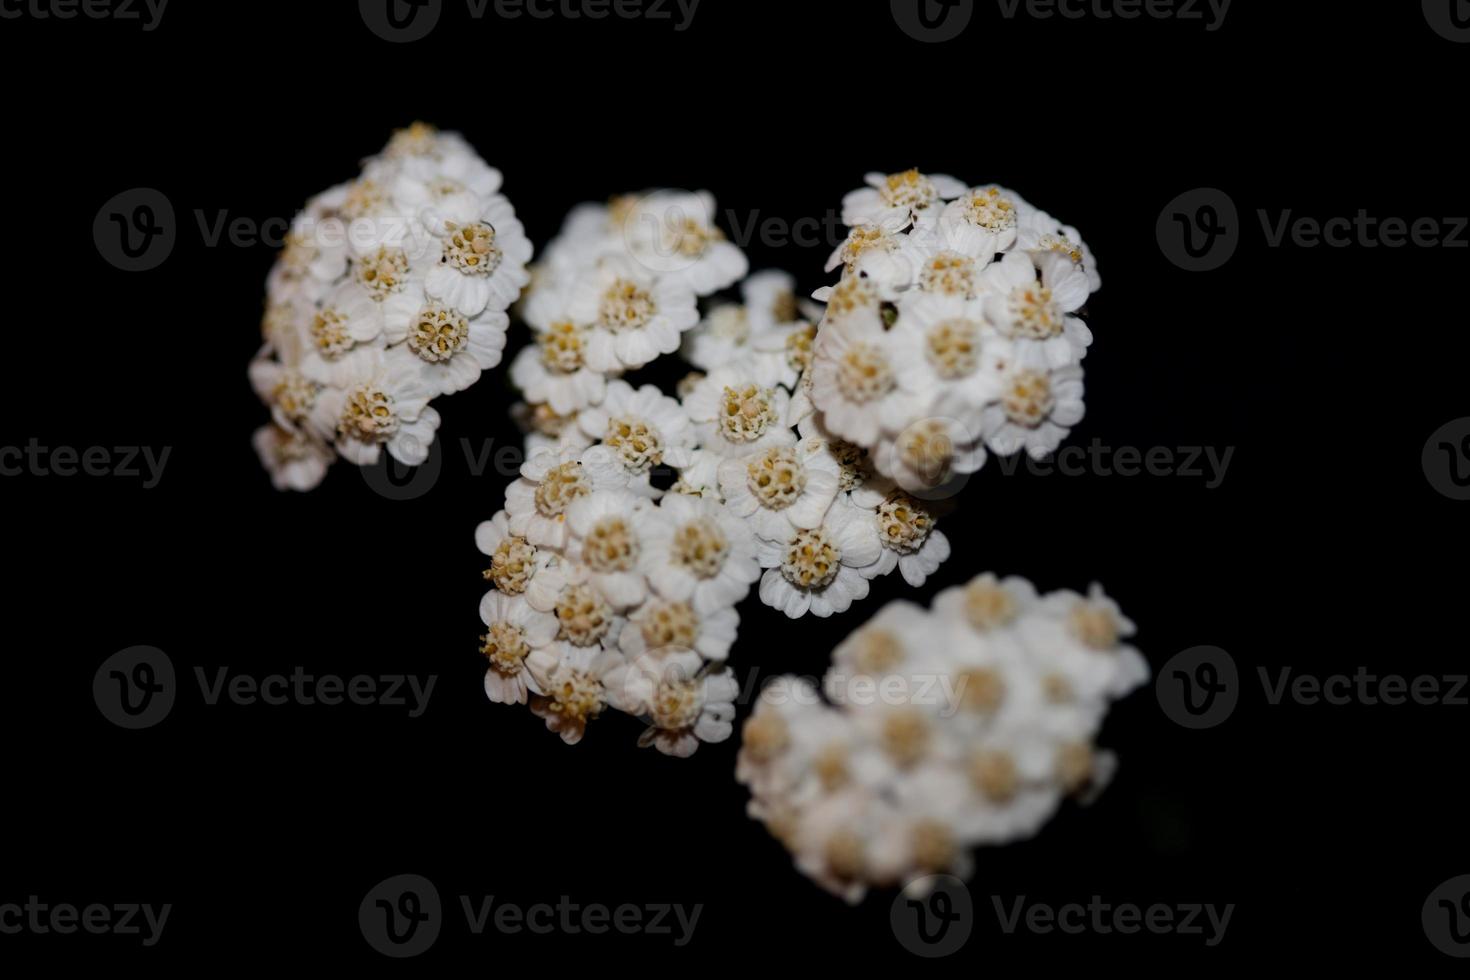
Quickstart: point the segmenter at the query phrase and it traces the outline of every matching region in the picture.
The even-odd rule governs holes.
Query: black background
[[[460,440],[515,446],[504,367],[441,403],[443,473],[431,492],[407,502],[384,500],[346,463],[309,496],[274,493],[249,444],[264,415],[246,381],[272,249],[206,244],[195,217],[285,218],[414,118],[461,131],[495,167],[538,249],[574,203],[650,186],[707,187],[739,218],[823,218],[868,170],[920,169],[1006,184],[1081,229],[1101,263],[1085,419],[1072,444],[1236,447],[1226,479],[1003,476],[992,464],[972,481],[945,524],[956,552],[917,599],[986,569],[1031,577],[1043,590],[1102,581],[1134,620],[1153,667],[1202,642],[1230,650],[1246,679],[1240,709],[1220,728],[1191,733],[1168,722],[1148,688],[1115,707],[1101,741],[1123,760],[1117,781],[1092,809],[1067,808],[1032,842],[977,854],[975,936],[940,967],[1283,963],[1455,968],[1424,939],[1419,907],[1436,884],[1470,870],[1462,812],[1465,707],[1267,706],[1254,671],[1462,673],[1464,507],[1433,491],[1419,465],[1424,440],[1463,409],[1465,250],[1267,248],[1255,211],[1413,218],[1466,214],[1461,101],[1469,48],[1436,37],[1413,2],[1349,11],[1338,4],[1237,2],[1217,33],[1196,22],[1005,20],[985,2],[961,39],[925,46],[902,34],[884,3],[702,2],[688,31],[650,21],[470,20],[455,2],[428,40],[392,46],[368,33],[354,4],[173,2],[154,33],[120,22],[0,20],[6,92],[5,359],[0,445],[173,447],[162,482],[26,476],[1,480],[8,573],[1,901],[174,903],[156,949],[122,937],[0,936],[0,964],[52,958],[196,966],[393,968],[362,941],[355,914],[366,890],[393,873],[429,876],[450,908],[444,935],[413,967],[613,967],[920,966],[889,932],[887,892],[851,910],[795,873],[784,850],[743,814],[747,793],[731,778],[737,739],[677,761],[636,749],[637,722],[611,716],[568,749],[528,712],[487,703],[475,643],[482,563],[472,530],[498,508],[505,479],[468,472]],[[437,675],[429,711],[417,720],[389,707],[204,707],[191,675],[225,665],[237,671]],[[459,894],[516,902],[703,903],[693,942],[680,950],[665,936],[468,936],[458,915]],[[1003,935],[989,897],[1084,903],[1096,894],[1109,901],[1236,904],[1224,944],[1208,950],[1200,937]],[[750,598],[732,659],[743,671],[820,673],[837,638],[906,588],[896,574],[845,617],[792,624]],[[165,649],[183,678],[181,701],[156,729],[127,733],[103,720],[89,692],[101,660],[134,643]],[[1190,275],[1160,254],[1154,221],[1173,196],[1203,185],[1227,190],[1245,221],[1241,249],[1221,271]],[[116,192],[157,187],[175,207],[179,244],[158,270],[127,274],[104,263],[92,241],[93,216]],[[827,250],[755,243],[752,268],[785,267],[808,289],[823,284]]]

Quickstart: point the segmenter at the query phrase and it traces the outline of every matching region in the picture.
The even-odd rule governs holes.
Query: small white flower
[[[537,547],[525,538],[510,531],[508,514],[502,509],[492,519],[482,522],[475,531],[476,547],[491,559],[491,565],[483,574],[499,591],[508,595],[524,595],[533,608],[545,612],[553,610],[561,582],[557,576],[541,574],[555,557],[549,549]]]
[[[839,491],[840,466],[823,439],[811,438],[791,446],[774,447],[737,459],[727,459],[720,466],[719,479],[726,506],[739,516],[750,521],[757,534],[769,540],[785,541],[792,528],[809,529],[818,527]]]
[[[594,370],[605,372],[630,370],[644,365],[658,356],[678,350],[681,334],[695,325],[698,318],[694,291],[682,280],[674,277],[652,277],[621,256],[602,259],[596,269],[583,274],[567,297],[567,311],[570,321],[587,328],[584,362]]]
[[[562,321],[537,334],[537,343],[523,348],[512,361],[510,371],[511,379],[530,402],[548,404],[558,415],[571,415],[602,400],[606,389],[606,375],[586,365],[585,346],[589,330],[578,327],[570,321]]]
[[[687,758],[696,751],[700,742],[722,742],[733,733],[734,701],[739,692],[738,684],[729,670],[701,673],[703,663],[698,654],[690,651],[673,651],[660,656],[646,654],[609,675],[608,683],[620,708],[628,713],[643,716],[650,724],[639,740],[640,746],[654,745],[663,754]]]
[[[1017,345],[1017,356],[1028,363],[1056,369],[1081,361],[1093,335],[1084,322],[1074,314],[1086,301],[1089,296],[1087,278],[1080,266],[1067,262],[1049,262],[1041,270],[1027,253],[1009,253],[1000,261],[989,266],[981,276],[987,291],[984,300],[985,314],[998,331]]]
[[[684,408],[693,423],[702,448],[725,457],[740,457],[770,448],[789,445],[796,440],[787,423],[789,396],[782,388],[763,386],[735,368],[719,368],[711,372],[697,383],[684,402]]]
[[[485,691],[490,700],[497,703],[525,703],[531,679],[527,659],[533,651],[548,647],[554,642],[558,629],[556,618],[548,613],[534,609],[523,596],[491,591],[484,596],[480,605],[480,616],[488,631],[480,639],[480,651],[490,661],[484,680]]]
[[[707,191],[693,193],[662,189],[639,199],[622,213],[621,229],[625,246],[632,257],[654,276],[675,278],[686,283],[697,295],[705,296],[732,285],[747,274],[748,263],[742,251],[728,240],[715,223],[715,201]]]
[[[505,501],[509,532],[523,537],[534,545],[562,549],[567,539],[566,516],[571,504],[597,489],[623,487],[626,478],[619,480],[619,473],[625,473],[606,447],[593,447],[584,451],[543,452],[527,460],[520,469],[520,477],[506,488]]]
[[[374,301],[370,293],[355,282],[349,281],[335,288],[321,306],[307,317],[305,343],[308,350],[301,363],[301,372],[318,383],[340,387],[362,372],[365,366],[373,361],[383,346],[384,319],[380,303]]]
[[[912,169],[894,174],[868,173],[865,177],[867,187],[851,192],[844,197],[841,219],[845,225],[873,225],[902,228],[940,210],[943,202],[956,198],[966,190],[965,183],[946,175],[926,175]]]
[[[910,235],[879,225],[856,225],[831,255],[826,265],[828,273],[842,267],[846,277],[861,277],[869,280],[884,299],[892,299],[916,284],[921,270],[938,248],[927,236]]]
[[[595,645],[582,647],[561,642],[532,652],[526,659],[531,678],[527,685],[535,696],[530,699],[531,710],[544,720],[548,729],[560,735],[566,744],[576,744],[584,736],[587,723],[598,717],[608,705],[609,688],[604,680],[624,663],[622,656]]]
[[[1041,458],[1055,451],[1073,426],[1081,420],[1085,411],[1083,373],[1079,366],[1071,366],[1048,371],[1015,364],[1002,365],[1000,401],[984,409],[981,425],[983,436],[990,449],[1002,455],[1009,455],[1023,449],[1034,458]]]
[[[647,496],[658,495],[650,484],[651,471],[656,467],[683,467],[691,462],[696,440],[695,433],[683,408],[677,400],[666,396],[654,385],[645,385],[637,389],[622,380],[612,380],[608,385],[601,403],[579,412],[577,424],[589,441],[598,441],[612,449],[628,474],[631,486]]]
[[[862,570],[880,560],[882,549],[871,514],[838,501],[828,511],[822,524],[811,530],[793,528],[783,541],[775,542],[760,541],[759,562],[766,570],[762,576],[759,591],[762,602],[794,619],[810,613],[823,618],[846,610],[854,600],[866,597],[870,586]]]
[[[707,661],[722,661],[726,659],[737,635],[739,616],[734,607],[715,607],[702,614],[688,601],[672,601],[653,596],[629,616],[628,626],[622,630],[619,639],[620,650],[630,658],[679,650],[692,650]]]
[[[1048,214],[1038,210],[1029,215],[1019,226],[1017,247],[1032,254],[1038,265],[1045,270],[1051,263],[1080,266],[1087,277],[1090,291],[1095,292],[1101,287],[1101,280],[1094,257],[1077,229],[1062,223]]]
[[[485,310],[503,311],[513,304],[530,278],[526,266],[531,257],[532,247],[508,200],[498,194],[478,201],[478,213],[471,218],[437,215],[428,228],[440,241],[439,256],[425,277],[424,286],[430,297],[441,301],[469,316],[476,316]]]
[[[411,285],[403,291],[382,303],[386,338],[391,345],[401,344],[423,363],[423,376],[436,395],[458,392],[472,386],[483,372],[500,364],[506,343],[509,318],[504,312],[487,310],[471,318],[443,302],[429,298],[421,288]]]
[[[393,458],[406,465],[418,466],[427,459],[439,422],[439,415],[428,403],[432,395],[415,358],[400,349],[392,349],[355,364],[351,375],[343,378],[343,387],[325,389],[318,398],[311,414],[311,427],[325,438],[335,439],[336,449],[344,458],[360,466],[376,464],[384,447]]]
[[[1019,226],[1035,210],[1014,192],[997,186],[990,185],[968,189],[945,207],[938,220],[936,232],[947,248],[976,259],[982,267],[998,253],[1009,249],[1016,243]]]
[[[336,458],[330,447],[300,430],[284,428],[277,424],[270,424],[256,430],[252,442],[262,464],[267,470],[276,490],[308,491],[318,485],[324,477],[328,467]]]
[[[936,521],[929,505],[901,489],[890,492],[876,508],[874,516],[883,552],[869,573],[870,577],[887,574],[897,567],[910,587],[919,588],[950,555],[951,547],[946,536],[935,528]]]
[[[616,612],[624,611],[641,603],[647,594],[647,584],[640,567],[649,512],[653,506],[647,499],[622,488],[594,490],[570,502],[565,511],[566,541],[565,546],[567,557],[578,566],[575,580],[585,577]]]
[[[886,331],[880,314],[865,309],[836,321],[827,320],[817,334],[811,374],[811,399],[823,414],[824,424],[834,433],[861,446],[873,446],[882,432],[898,432],[914,418],[924,399],[923,383],[925,375],[922,352],[912,345],[899,342]]]
[[[644,533],[643,570],[652,588],[665,600],[689,603],[701,617],[734,605],[746,597],[753,582],[760,577],[755,536],[747,524],[717,502],[688,495],[673,493],[665,495],[649,518]]]

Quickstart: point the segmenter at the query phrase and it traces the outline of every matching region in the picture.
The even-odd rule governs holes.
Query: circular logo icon
[[[132,730],[149,728],[161,722],[170,712],[176,696],[175,674],[171,661],[162,650],[151,646],[134,646],[115,653],[104,661],[94,676],[93,685],[94,700],[103,716],[119,727]]]
[[[937,43],[951,40],[959,36],[967,27],[974,14],[974,0],[889,0],[893,18],[902,31],[915,40],[926,43]]]
[[[1440,36],[1455,43],[1470,43],[1470,0],[1421,0],[1425,18],[1431,28]]]
[[[95,245],[103,259],[120,270],[131,272],[148,271],[161,265],[171,254],[177,238],[177,224],[171,203],[162,192],[151,188],[134,188],[117,194],[102,205],[95,218],[93,228]]]
[[[1234,660],[1224,649],[1212,646],[1197,646],[1181,652],[1172,657],[1159,672],[1155,684],[1158,701],[1165,714],[1174,722],[1188,729],[1205,729],[1215,727],[1228,719],[1235,709],[1240,693],[1238,673]]]
[[[392,958],[406,958],[416,956],[428,950],[437,939],[442,925],[442,908],[437,890],[430,880],[418,875],[406,874],[391,877],[379,883],[366,894],[359,908],[359,924],[365,940],[376,951]]]
[[[419,40],[427,36],[436,26],[442,12],[443,0],[358,0],[361,18],[370,31],[380,39],[393,43],[406,43]]]
[[[1422,924],[1428,939],[1437,949],[1449,956],[1460,958],[1470,957],[1470,875],[1461,875],[1444,882],[1428,896],[1421,911]]]
[[[1470,417],[1455,420],[1440,427],[1427,441],[1422,450],[1421,461],[1426,478],[1436,491],[1453,500],[1470,500]]]
[[[382,453],[377,464],[359,468],[365,481],[374,492],[387,499],[397,501],[411,500],[424,496],[436,485],[442,471],[443,459],[438,440],[430,444],[427,456],[422,464],[415,466],[406,465],[387,453]]]
[[[890,925],[897,940],[910,952],[925,958],[943,957],[958,951],[968,940],[974,925],[973,903],[968,889],[962,880],[950,875],[930,875],[913,881],[895,897],[890,909]]]
[[[1156,235],[1162,252],[1169,261],[1185,271],[1204,272],[1220,268],[1233,256],[1240,242],[1241,228],[1235,203],[1225,192],[1212,188],[1199,188],[1181,194],[1168,203],[1160,213],[1156,226]]]

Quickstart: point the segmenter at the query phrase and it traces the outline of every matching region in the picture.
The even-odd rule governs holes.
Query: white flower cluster
[[[798,391],[798,415],[814,406],[823,429],[869,451],[877,470],[911,492],[931,490],[982,467],[988,450],[1005,456],[1023,450],[1038,458],[1053,452],[1084,413],[1082,360],[1093,336],[1079,313],[1100,282],[1093,258],[1077,232],[997,185],[967,188],[953,177],[909,171],[892,175],[868,174],[866,187],[845,196],[841,219],[851,230],[828,262],[828,271],[843,270],[839,283],[816,294],[828,304],[814,343],[812,364]]]
[[[1093,744],[1110,704],[1145,682],[1150,670],[1137,649],[1122,643],[1135,629],[1096,585],[1087,596],[1065,591],[1039,597],[1029,581],[986,574],[937,595],[931,611],[904,601],[892,602],[838,645],[823,685],[828,701],[809,682],[787,675],[768,684],[744,727],[736,777],[753,792],[748,811],[791,851],[799,869],[826,889],[856,903],[868,888],[910,884],[931,873],[970,874],[970,847],[1011,842],[1037,833],[1068,793],[1088,798],[1105,784],[1117,763]]]
[[[504,510],[480,526],[476,543],[492,562],[486,576],[495,586],[482,605],[487,694],[495,702],[526,703],[569,742],[579,740],[587,722],[609,706],[649,720],[644,742],[678,756],[730,735],[736,684],[723,666],[739,624],[735,608],[758,579],[760,600],[791,617],[840,613],[868,594],[870,579],[896,570],[919,586],[950,553],[928,507],[873,471],[862,450],[828,435],[813,418],[793,419],[790,394],[810,362],[817,310],[797,302],[792,278],[776,271],[747,276],[747,260],[716,226],[714,201],[704,193],[656,191],[575,209],[542,257],[520,311],[535,339],[512,360],[511,377],[527,400],[517,410],[527,428],[527,461],[506,492]],[[700,371],[686,377],[673,395],[622,377],[680,349]],[[741,301],[711,299],[738,282]]]
[[[255,448],[278,489],[309,490],[320,482],[338,455],[359,466],[376,464],[383,449],[406,466],[425,461],[440,421],[431,399],[471,387],[483,371],[499,365],[506,342],[508,310],[528,282],[531,247],[509,201],[500,193],[502,175],[483,161],[462,137],[418,123],[394,134],[383,152],[365,161],[359,177],[314,197],[294,220],[285,249],[269,275],[263,347],[250,367],[252,385],[271,411],[273,423],[255,432]]]

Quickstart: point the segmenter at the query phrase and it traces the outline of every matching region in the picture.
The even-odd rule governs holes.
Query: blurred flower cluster
[[[736,775],[753,793],[748,811],[791,851],[798,869],[825,888],[856,903],[870,887],[909,885],[932,873],[969,874],[973,846],[1006,844],[1035,834],[1069,794],[1089,798],[1105,785],[1116,763],[1093,744],[1111,703],[1147,681],[1149,669],[1140,652],[1125,643],[1135,627],[1096,585],[1086,596],[1065,590],[1041,596],[1025,579],[984,575],[938,594],[929,610],[903,600],[890,603],[836,646],[820,692],[808,681],[785,676],[767,685],[744,728]]]

